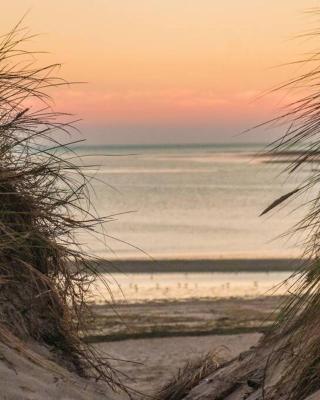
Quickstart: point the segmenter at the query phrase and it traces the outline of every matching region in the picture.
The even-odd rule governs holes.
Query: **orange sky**
[[[83,134],[93,143],[207,142],[237,140],[232,137],[242,130],[270,116],[278,106],[283,104],[283,94],[269,96],[259,101],[253,101],[261,92],[274,86],[299,72],[297,67],[273,68],[278,65],[298,58],[314,45],[303,39],[293,40],[294,36],[316,26],[314,21],[302,11],[317,6],[318,2],[313,0],[92,0],[47,1],[42,0],[15,0],[6,4],[6,12],[0,15],[1,26],[4,33],[29,9],[24,24],[41,35],[27,46],[34,49],[46,50],[51,53],[40,57],[43,62],[60,62],[64,65],[60,73],[69,80],[89,82],[84,85],[77,85],[58,91],[55,106],[61,110],[77,113],[83,119],[82,128]],[[267,138],[265,134],[254,141]]]

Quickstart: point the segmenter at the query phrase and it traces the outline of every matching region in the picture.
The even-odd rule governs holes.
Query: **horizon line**
[[[80,143],[76,143],[71,147],[98,147],[102,146],[115,147],[151,147],[174,146],[184,146],[188,147],[195,146],[214,146],[221,145],[226,146],[241,145],[245,146],[246,145],[267,145],[270,143],[266,141],[260,142],[220,142],[222,141],[214,142],[178,142],[170,143],[166,142],[148,143],[86,143],[85,141]]]

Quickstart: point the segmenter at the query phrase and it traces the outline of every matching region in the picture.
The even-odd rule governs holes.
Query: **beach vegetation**
[[[86,331],[89,310],[87,300],[91,285],[98,275],[94,266],[98,260],[83,250],[77,234],[84,231],[99,235],[103,240],[103,231],[101,227],[108,218],[99,218],[91,201],[90,179],[86,175],[83,163],[72,148],[74,128],[74,117],[53,110],[53,103],[49,93],[68,83],[57,76],[59,64],[40,66],[35,57],[39,54],[24,50],[33,37],[19,23],[12,31],[1,37],[0,44],[0,340],[9,346],[19,349],[30,357],[28,342],[33,340],[50,348],[53,354],[66,366],[80,375],[106,381],[113,389],[124,388],[118,373],[111,367],[108,357],[99,353],[90,345],[83,341]]]

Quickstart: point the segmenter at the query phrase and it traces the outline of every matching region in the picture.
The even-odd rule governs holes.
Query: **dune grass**
[[[23,344],[32,339],[49,346],[68,367],[81,375],[104,380],[113,388],[124,388],[118,374],[111,368],[107,358],[96,353],[93,348],[81,340],[86,330],[87,311],[86,294],[97,275],[94,267],[96,259],[83,251],[77,240],[78,233],[83,230],[104,236],[101,226],[106,220],[97,216],[90,200],[90,180],[86,177],[79,159],[70,147],[72,143],[72,121],[70,116],[51,110],[50,90],[67,83],[54,75],[59,65],[37,66],[34,54],[24,50],[24,44],[32,37],[18,24],[12,31],[1,37],[0,44],[0,340],[11,346],[13,335],[20,342],[19,349],[28,348]]]
[[[188,394],[190,390],[218,369],[222,363],[222,359],[218,354],[212,353],[208,353],[192,361],[186,363],[182,368],[178,370],[176,375],[161,388],[155,397],[164,400],[182,400]]]
[[[306,210],[304,218],[288,234],[302,233],[304,238],[304,250],[303,257],[307,260],[294,274],[295,279],[291,290],[291,294],[281,310],[280,316],[273,331],[272,338],[286,338],[283,344],[283,350],[278,352],[278,357],[274,357],[275,362],[287,352],[292,352],[291,361],[284,373],[279,385],[288,389],[288,399],[299,400],[320,389],[320,317],[319,313],[320,301],[320,196],[319,192],[320,176],[319,162],[320,142],[320,93],[319,89],[320,71],[318,52],[308,58],[300,61],[301,67],[307,70],[303,74],[283,84],[280,89],[288,88],[295,91],[295,96],[300,93],[297,100],[290,103],[283,114],[268,123],[285,124],[289,127],[282,137],[270,144],[268,151],[276,160],[278,154],[291,152],[293,148],[298,150],[296,156],[287,166],[285,172],[293,176],[298,170],[305,169],[305,179],[297,184],[296,189],[283,195],[272,203],[262,214],[270,211],[293,198],[301,197],[300,205]],[[319,34],[312,31],[311,36],[317,40]],[[273,363],[269,363],[268,369],[273,368]],[[313,10],[315,16],[320,12]]]

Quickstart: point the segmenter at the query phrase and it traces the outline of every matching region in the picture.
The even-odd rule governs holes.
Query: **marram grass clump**
[[[0,47],[0,341],[12,343],[13,335],[20,344],[32,339],[50,346],[70,368],[83,375],[105,380],[113,387],[122,386],[117,375],[106,361],[81,340],[86,328],[85,323],[87,311],[86,294],[96,276],[94,269],[94,259],[82,251],[76,240],[79,231],[101,232],[99,227],[104,221],[93,212],[90,200],[90,184],[81,167],[76,164],[79,160],[69,147],[71,124],[65,121],[68,116],[52,111],[48,105],[50,101],[49,89],[64,85],[64,81],[53,76],[57,65],[38,67],[32,62],[33,54],[24,51],[23,45],[29,38],[18,25],[13,31],[1,38]],[[66,137],[65,143],[60,137]]]

